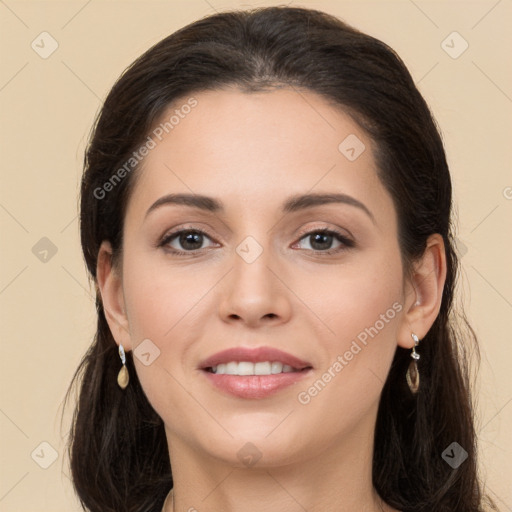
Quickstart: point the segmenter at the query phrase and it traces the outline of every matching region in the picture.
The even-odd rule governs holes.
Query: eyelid
[[[190,226],[186,225],[179,225],[179,226],[166,231],[163,236],[158,239],[156,246],[161,247],[167,244],[170,239],[174,238],[179,235],[183,232],[196,232],[205,235],[213,241],[218,243],[213,235],[211,235],[207,228],[201,227],[192,226],[191,224]],[[195,251],[185,251],[191,254]],[[198,250],[201,251],[202,249]]]
[[[324,231],[333,232],[346,239],[354,243],[354,238],[352,234],[348,230],[323,223],[324,224],[313,226],[309,226],[306,228],[301,228],[296,236],[302,237],[306,235]]]
[[[341,252],[351,248],[356,245],[352,235],[348,231],[335,227],[331,227],[324,224],[320,226],[314,226],[300,229],[296,236],[298,239],[293,243],[292,247],[308,236],[318,233],[332,234],[345,247],[324,250],[306,249],[306,251],[316,254],[323,254],[328,255]],[[215,243],[218,244],[214,236],[211,235],[207,229],[184,225],[181,225],[168,231],[157,241],[156,248],[165,248],[169,244],[171,240],[177,237],[184,232],[193,232],[205,235]],[[202,254],[208,248],[197,249],[188,251],[184,251],[172,248],[168,250],[169,253],[177,255],[197,256]]]
[[[312,227],[301,229],[298,234],[298,240],[294,243],[292,247],[296,246],[300,242],[313,234],[322,233],[332,236],[341,244],[341,247],[324,250],[306,249],[304,250],[315,255],[326,256],[340,254],[356,246],[355,240],[352,236],[345,233],[340,228],[334,227],[328,227],[324,225],[320,226]]]

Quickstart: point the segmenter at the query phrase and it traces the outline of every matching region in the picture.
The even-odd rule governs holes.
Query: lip
[[[262,399],[270,396],[289,386],[293,385],[307,376],[313,370],[309,368],[300,371],[261,376],[260,375],[248,376],[243,376],[211,373],[203,369],[202,372],[212,385],[221,391],[230,395],[246,399]]]
[[[272,362],[276,361],[290,366],[295,369],[300,370],[313,366],[308,362],[300,359],[286,352],[270,347],[247,348],[243,347],[235,347],[216,353],[200,363],[200,369],[207,369],[222,363],[227,363],[233,361],[241,362],[245,361],[254,363],[268,361]]]
[[[262,399],[270,396],[289,386],[293,385],[307,376],[312,370],[312,364],[280,350],[269,347],[260,347],[253,349],[241,347],[235,347],[214,354],[201,363],[200,368],[207,379],[219,390],[232,396],[248,399]],[[222,363],[226,363],[231,361],[244,361],[253,362],[276,361],[290,366],[298,371],[276,374],[243,376],[211,373],[208,369]]]

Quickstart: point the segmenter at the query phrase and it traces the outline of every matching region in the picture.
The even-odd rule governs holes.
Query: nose
[[[255,328],[267,325],[276,325],[285,323],[289,320],[292,310],[290,299],[291,291],[287,287],[281,274],[277,269],[271,268],[276,266],[269,256],[269,251],[264,250],[256,260],[249,263],[236,253],[233,259],[233,267],[224,280],[219,307],[219,314],[223,321],[230,323],[241,323],[251,328]]]

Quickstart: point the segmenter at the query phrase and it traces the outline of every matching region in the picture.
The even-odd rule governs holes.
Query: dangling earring
[[[412,348],[411,357],[413,359],[410,363],[406,375],[407,382],[412,394],[416,394],[419,388],[420,381],[420,377],[418,369],[417,362],[420,358],[420,356],[415,349],[419,345],[419,340],[417,336],[412,332],[411,335],[416,345]]]
[[[124,349],[121,343],[119,346],[119,355],[121,359],[122,363],[122,367],[118,374],[117,381],[118,384],[121,389],[125,389],[129,382],[129,374],[126,365],[126,358]]]

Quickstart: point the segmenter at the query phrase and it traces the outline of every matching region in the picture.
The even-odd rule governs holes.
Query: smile
[[[273,347],[263,346],[250,348],[238,346],[217,353],[202,361],[199,366],[201,373],[216,390],[233,397],[248,399],[262,399],[270,396],[296,383],[306,377],[313,369],[312,364],[294,355],[277,349]]]
[[[219,364],[208,369],[211,372],[218,375],[236,375],[240,376],[261,375],[271,375],[301,371],[291,366],[277,361],[272,362],[268,361],[254,363],[246,361],[238,362],[232,361],[224,364]]]

